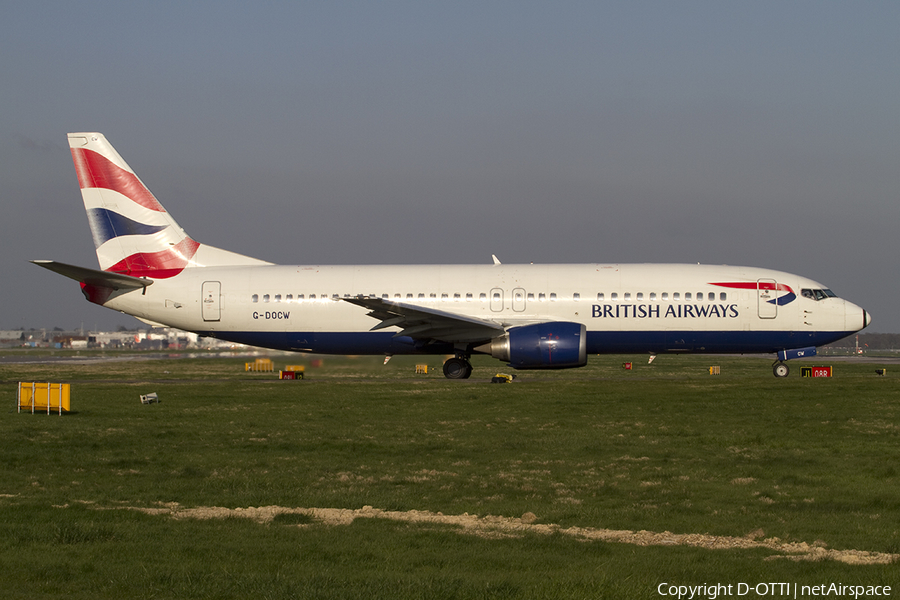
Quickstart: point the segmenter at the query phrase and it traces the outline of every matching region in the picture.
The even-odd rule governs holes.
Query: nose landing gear
[[[787,377],[790,371],[789,366],[783,362],[777,360],[773,365],[773,373],[775,377],[780,378]]]

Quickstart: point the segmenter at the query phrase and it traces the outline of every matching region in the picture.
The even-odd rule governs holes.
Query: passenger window
[[[281,302],[282,297],[281,294],[276,294],[274,297],[274,301],[277,302]]]
[[[251,297],[251,302],[254,303],[258,303],[259,299],[259,295],[257,294],[253,294]]]
[[[484,293],[480,293],[479,295],[479,299],[482,301],[486,301],[486,294]]]
[[[643,294],[644,293],[640,292],[636,294],[636,299],[638,300],[642,300],[643,298]]]
[[[692,295],[689,291],[688,293],[685,293],[685,300],[689,301],[692,299]]]
[[[649,299],[652,301],[656,300],[657,298],[657,294],[655,293],[650,293],[650,295]]]
[[[573,300],[576,301],[580,300],[580,293],[576,293],[578,292],[574,293],[573,294]]]
[[[696,300],[699,301],[703,301],[704,299],[704,294],[701,292],[700,292],[696,294]]]
[[[673,300],[680,300],[680,293],[676,292],[674,293],[673,294]]]
[[[545,293],[539,293],[538,299],[540,300],[538,301],[544,301],[546,296],[545,297]]]
[[[442,301],[447,299],[448,298],[448,294],[446,293],[442,293],[441,295],[441,299]]]
[[[533,301],[534,299],[534,294],[532,293],[527,293],[527,300],[529,301]]]
[[[473,299],[473,294],[471,293],[466,293],[466,301],[472,301]]]
[[[720,301],[726,301],[727,299],[727,293],[723,292],[721,292],[720,295]]]
[[[708,300],[711,301],[715,301],[715,293],[713,292],[709,292],[708,295]]]
[[[555,301],[557,300],[557,296],[556,293],[550,293],[550,299],[551,301]]]
[[[401,298],[401,294],[397,293],[395,293],[394,296],[395,299],[399,299]]]
[[[614,292],[610,294],[611,301],[612,300],[617,300],[618,298],[618,294],[615,292]]]
[[[419,293],[417,297],[420,299],[424,299],[425,298],[425,294],[423,293]]]
[[[668,294],[667,292],[663,292],[662,295],[662,300],[668,300]]]
[[[407,293],[406,296],[407,299],[411,299],[413,298],[413,294],[411,293]]]
[[[314,294],[310,294],[310,300],[314,300],[316,299],[316,295]]]
[[[268,303],[270,300],[270,296],[269,294],[265,294],[263,297],[263,301],[264,303]]]
[[[625,294],[624,292],[624,299],[626,300],[630,300],[631,298],[631,294],[630,292],[626,292]]]
[[[603,300],[604,302],[604,292],[603,294],[602,292],[597,294],[597,300],[602,302]]]

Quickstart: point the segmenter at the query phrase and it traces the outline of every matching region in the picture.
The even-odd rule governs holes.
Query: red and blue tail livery
[[[676,264],[503,264],[494,257],[490,265],[278,265],[197,242],[182,229],[101,133],[69,133],[69,143],[99,264],[99,270],[42,259],[33,263],[78,281],[87,300],[150,322],[240,343],[281,350],[330,354],[450,354],[443,367],[446,378],[465,379],[472,375],[471,355],[487,354],[517,369],[563,369],[585,366],[588,355],[619,353],[770,353],[776,358],[772,371],[779,377],[788,375],[787,360],[815,355],[816,348],[863,330],[872,320],[868,313],[810,278],[765,268]]]
[[[95,134],[69,135],[70,147],[99,262],[102,270],[139,277],[161,279],[174,277],[183,271],[196,254],[199,244],[186,235],[169,216],[153,195],[102,136]]]

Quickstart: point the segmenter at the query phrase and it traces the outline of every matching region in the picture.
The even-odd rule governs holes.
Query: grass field
[[[900,591],[900,367],[887,366],[887,377],[875,376],[876,363],[835,362],[833,379],[801,379],[797,363],[789,379],[772,378],[770,360],[760,358],[661,356],[650,366],[644,357],[594,357],[585,369],[553,372],[521,372],[513,384],[488,384],[501,362],[477,359],[472,380],[451,383],[440,375],[440,359],[395,358],[385,367],[378,358],[326,357],[321,368],[307,367],[305,381],[277,381],[271,373],[244,373],[245,356],[188,357],[102,361],[0,364],[0,399],[8,409],[0,423],[0,588],[5,598],[656,598],[659,584],[681,585],[750,583],[889,585]],[[71,382],[73,413],[60,417],[15,412],[16,381]],[[138,395],[157,391],[161,404],[141,405]],[[310,360],[272,355],[279,366]],[[414,375],[415,363],[429,363],[429,375]],[[709,365],[721,365],[721,375],[709,376]]]

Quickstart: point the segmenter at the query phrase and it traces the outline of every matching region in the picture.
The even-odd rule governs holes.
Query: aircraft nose
[[[867,311],[852,303],[846,301],[845,306],[845,325],[849,330],[858,331],[867,327],[871,322],[871,316]]]

